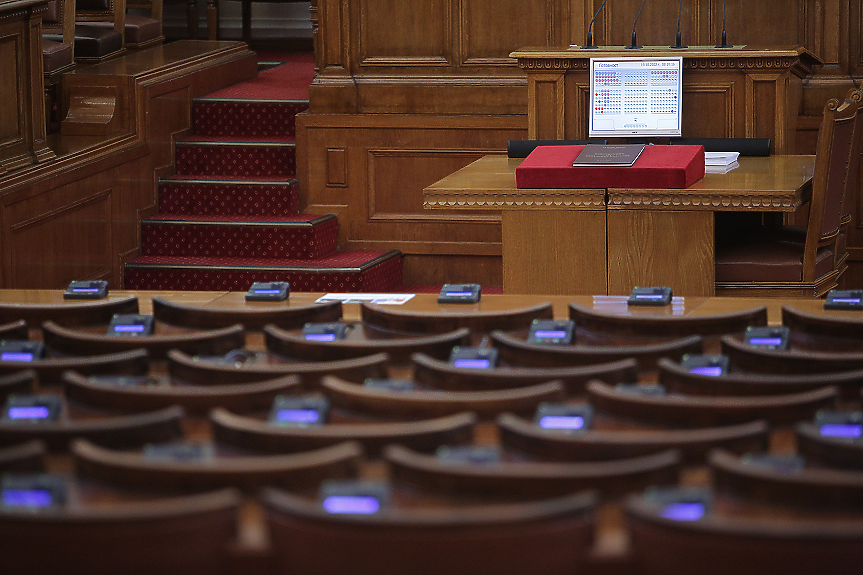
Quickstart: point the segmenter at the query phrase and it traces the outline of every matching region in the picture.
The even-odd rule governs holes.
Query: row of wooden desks
[[[424,207],[432,209],[501,210],[504,293],[543,294],[628,294],[634,285],[668,285],[679,295],[710,296],[714,293],[714,211],[794,212],[810,198],[815,156],[782,155],[740,158],[738,167],[724,174],[710,173],[687,189],[516,189],[515,170],[522,160],[493,155],[486,156],[424,189]]]

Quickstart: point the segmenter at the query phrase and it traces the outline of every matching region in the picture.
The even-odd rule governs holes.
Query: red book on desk
[[[516,170],[516,181],[518,189],[625,188],[643,189],[648,188],[685,188],[703,177],[705,167],[703,146],[673,145],[647,145],[644,150],[632,166],[584,166],[574,167],[572,163],[584,147],[580,145],[570,146],[542,146],[535,148]]]

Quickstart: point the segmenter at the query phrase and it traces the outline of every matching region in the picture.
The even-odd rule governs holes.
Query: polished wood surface
[[[489,155],[425,188],[425,207],[431,209],[484,209],[491,206],[502,210],[504,289],[506,293],[595,293],[628,294],[635,285],[667,285],[681,295],[712,295],[714,291],[714,211],[795,211],[809,199],[815,157],[778,155],[765,157],[740,157],[738,167],[725,174],[709,173],[686,189],[626,189],[616,188],[602,189],[560,189],[544,190],[516,189],[515,170],[522,160]]]

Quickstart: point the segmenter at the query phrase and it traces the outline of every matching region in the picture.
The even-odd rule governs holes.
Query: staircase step
[[[246,178],[294,177],[296,173],[295,139],[280,137],[243,137],[193,136],[176,142],[176,173],[181,176],[232,176]]]
[[[289,281],[292,291],[352,292],[388,292],[401,284],[401,252],[395,250],[387,251],[357,250],[340,252],[315,260],[251,258],[175,257],[143,256],[125,264],[124,289],[151,290],[176,290],[247,291],[252,282]]]
[[[161,214],[141,221],[141,242],[143,256],[186,256],[203,257],[218,256],[226,258],[283,258],[309,260],[323,257],[334,252],[337,246],[338,220],[335,215],[303,215],[279,217],[235,216],[230,217]]]
[[[298,184],[296,179],[290,178],[273,179],[269,178],[254,178],[244,179],[224,177],[198,178],[177,176],[159,179],[159,208],[161,213],[182,215],[245,216],[289,216],[296,215],[298,211]]]
[[[295,117],[299,113],[309,108],[308,100],[237,99],[225,98],[210,98],[204,97],[193,100],[193,127],[195,135],[210,136],[242,136],[261,137],[274,136],[295,137]]]

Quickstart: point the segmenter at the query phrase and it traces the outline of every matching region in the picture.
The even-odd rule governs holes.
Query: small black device
[[[307,341],[333,341],[345,339],[349,325],[342,323],[334,322],[332,323],[306,323],[302,330],[302,334]]]
[[[771,350],[784,351],[788,349],[790,331],[788,327],[784,326],[751,326],[746,328],[744,335],[744,342],[751,346]]]
[[[500,448],[488,446],[484,446],[467,445],[465,446],[440,446],[436,451],[436,457],[441,460],[454,463],[465,463],[474,464],[497,463],[502,461],[502,452]]]
[[[234,365],[241,365],[247,363],[251,363],[259,359],[264,354],[242,348],[237,348],[223,355],[215,356],[195,356],[195,358],[203,360]]]
[[[211,459],[215,456],[215,449],[213,445],[208,443],[199,443],[177,444],[170,443],[168,444],[146,444],[143,451],[145,456],[150,459],[164,459],[180,461],[204,460]]]
[[[571,344],[573,339],[574,330],[575,326],[573,320],[535,319],[531,323],[527,340],[530,343],[553,344]]]
[[[290,290],[290,284],[287,282],[254,282],[249,289],[245,296],[245,301],[283,301],[288,298]]]
[[[766,467],[778,473],[789,475],[802,471],[805,466],[805,458],[799,455],[793,454],[759,453],[750,453],[744,455],[740,460],[745,464]]]
[[[636,286],[633,289],[627,301],[627,305],[652,306],[664,306],[670,304],[673,296],[672,288],[660,286],[656,287],[642,287]]]
[[[550,429],[574,432],[583,432],[589,429],[592,422],[593,408],[589,405],[571,405],[555,403],[541,403],[535,413],[534,421],[536,425],[544,429]]]
[[[816,413],[815,420],[815,424],[819,430],[819,434],[823,437],[829,437],[843,440],[856,441],[863,439],[863,411],[850,411],[820,410]]]
[[[839,290],[835,289],[829,291],[824,302],[824,309],[837,310],[863,310],[863,290]]]
[[[110,322],[107,333],[109,335],[123,337],[139,337],[148,336],[153,333],[154,325],[154,319],[152,315],[132,314],[115,314]]]
[[[46,474],[4,474],[0,480],[0,506],[7,508],[24,508],[34,511],[45,508],[54,508],[62,506],[66,502],[68,489],[66,480],[59,476]]]
[[[638,395],[647,396],[662,396],[666,394],[666,389],[664,385],[660,384],[648,384],[626,383],[619,383],[615,385],[615,390]]]
[[[690,487],[677,488],[673,487],[651,487],[644,491],[644,498],[657,507],[659,516],[675,521],[698,521],[710,512],[713,504],[713,495],[710,489]]]
[[[449,363],[458,368],[485,369],[493,368],[498,365],[499,356],[497,348],[466,347],[456,346],[452,349],[449,359]]]
[[[444,284],[437,299],[437,303],[476,303],[480,301],[481,295],[481,286],[478,284]]]
[[[690,373],[716,377],[725,375],[729,372],[730,362],[728,356],[722,355],[686,354],[681,358],[681,366]]]
[[[416,389],[415,383],[410,380],[382,378],[367,378],[364,382],[364,386],[372,389],[376,389],[400,392],[407,391],[412,391]]]
[[[63,295],[64,299],[93,300],[104,299],[108,294],[108,282],[104,280],[96,280],[92,281],[73,281],[67,287]]]
[[[43,343],[29,340],[4,340],[0,342],[0,361],[7,361],[30,362],[44,357],[45,348]]]
[[[273,402],[269,416],[270,423],[288,426],[305,426],[320,425],[325,423],[329,413],[330,403],[327,398],[315,396],[286,396],[282,395],[275,398]]]
[[[377,513],[389,504],[391,496],[391,491],[388,484],[382,482],[364,481],[329,480],[322,483],[320,494],[321,507],[328,513],[335,514],[369,515]]]
[[[4,405],[1,419],[9,422],[25,424],[37,424],[56,421],[60,416],[62,409],[62,399],[55,395],[10,395]]]

